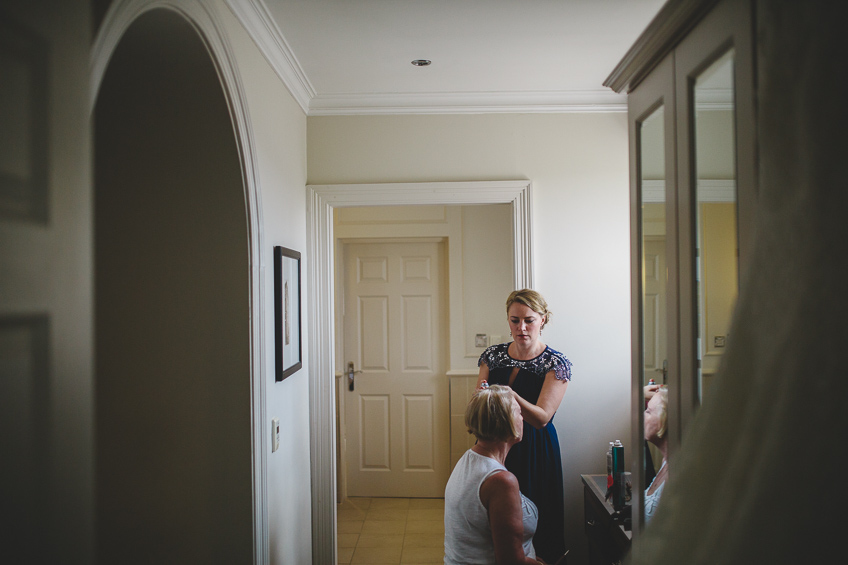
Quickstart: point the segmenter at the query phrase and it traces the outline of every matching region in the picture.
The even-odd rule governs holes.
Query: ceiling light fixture
[[[412,65],[421,67],[430,65],[431,61],[430,60],[422,59],[416,59],[418,60],[413,60],[411,63]]]

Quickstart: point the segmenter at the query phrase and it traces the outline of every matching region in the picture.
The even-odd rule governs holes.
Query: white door
[[[448,383],[444,368],[445,318],[444,250],[441,242],[349,244],[345,245],[344,366],[353,363],[355,374],[352,391],[346,382],[344,390],[347,480],[349,496],[386,497],[442,497],[449,474],[449,428]]]
[[[649,378],[653,378],[657,384],[665,384],[667,380],[667,329],[666,306],[667,293],[666,239],[648,236],[644,240],[644,266],[643,270],[644,308],[643,320],[644,326],[644,378],[646,385]],[[656,471],[659,467],[663,455],[650,441],[648,444]]]
[[[667,335],[666,304],[667,271],[665,253],[666,243],[665,238],[658,238],[646,237],[644,244],[644,310],[643,318],[644,322],[644,377],[645,381],[652,378],[659,384],[664,384],[666,380],[667,362]]]

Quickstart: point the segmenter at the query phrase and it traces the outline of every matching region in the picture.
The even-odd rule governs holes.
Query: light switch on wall
[[[486,334],[475,334],[475,347],[482,348],[487,347],[488,342],[488,338]]]
[[[279,444],[279,439],[280,431],[279,422],[278,418],[272,418],[272,453],[278,450]]]

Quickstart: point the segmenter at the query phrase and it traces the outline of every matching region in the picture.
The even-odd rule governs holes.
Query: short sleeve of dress
[[[479,367],[484,363],[490,370],[496,367],[495,360],[503,346],[509,344],[497,344],[489,347],[479,357],[477,366]]]
[[[550,370],[553,370],[557,380],[571,381],[572,377],[572,362],[566,358],[565,355],[550,348],[551,355],[550,360]]]

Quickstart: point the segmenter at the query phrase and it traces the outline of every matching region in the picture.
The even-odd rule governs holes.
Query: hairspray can
[[[624,450],[623,446],[620,440],[616,440],[612,448],[612,472],[613,476],[612,495],[612,502],[615,510],[619,510],[623,509],[625,505],[626,487],[625,481]]]
[[[614,443],[610,440],[608,450],[606,453],[607,484],[607,498],[609,498],[613,484],[613,478],[612,455],[612,450]]]

